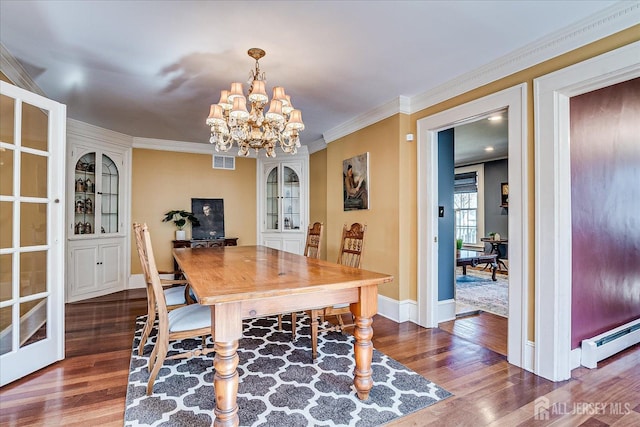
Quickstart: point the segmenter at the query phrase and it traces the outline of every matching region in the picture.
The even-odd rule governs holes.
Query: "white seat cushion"
[[[197,304],[193,304],[186,306],[177,308],[168,313],[169,329],[170,332],[179,332],[189,330],[202,328],[211,326],[211,311],[209,307]]]
[[[167,306],[182,305],[186,304],[185,295],[185,286],[177,286],[175,287],[168,288],[164,290],[166,302]]]
[[[336,309],[347,307],[351,306],[350,305],[349,303],[339,303],[341,304],[337,304],[332,307]]]

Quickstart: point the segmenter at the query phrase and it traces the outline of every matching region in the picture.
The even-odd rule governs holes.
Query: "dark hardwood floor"
[[[374,343],[375,347],[453,393],[453,397],[396,421],[393,426],[478,426],[487,425],[636,426],[640,425],[640,349],[637,345],[601,363],[596,371],[584,368],[574,369],[572,379],[558,383],[551,382],[508,364],[505,355],[506,337],[473,334],[474,323],[496,321],[490,317],[467,318],[448,323],[437,329],[426,329],[409,322],[398,324],[377,315],[374,321]],[[134,318],[146,312],[145,292],[137,289],[66,306],[66,359],[0,389],[0,426],[105,426],[122,426],[132,342]],[[561,410],[551,414],[548,421],[534,420],[535,399],[544,396]],[[576,407],[581,414],[569,414]]]

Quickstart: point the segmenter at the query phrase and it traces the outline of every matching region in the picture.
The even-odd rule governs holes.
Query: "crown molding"
[[[198,154],[214,155],[214,154],[237,157],[238,158],[257,158],[255,151],[251,151],[247,156],[239,156],[235,150],[227,152],[216,152],[214,146],[210,144],[180,141],[169,140],[150,138],[133,137],[133,148],[145,149],[176,152]],[[308,155],[309,153],[306,146],[302,146],[298,149],[298,153],[302,155]],[[276,149],[277,155],[283,156],[286,155],[278,146]]]
[[[619,2],[599,12],[527,45],[483,66],[462,75],[428,91],[410,98],[401,96],[397,100],[391,101],[341,124],[325,132],[323,136],[328,143],[361,129],[383,119],[399,113],[412,114],[419,111],[520,71],[636,25],[640,22],[640,0]]]
[[[101,143],[105,141],[126,148],[131,148],[133,140],[131,136],[111,130],[73,119],[67,118],[67,135],[71,138],[78,138],[80,142],[89,140],[93,142]]]
[[[15,58],[7,48],[0,42],[0,70],[17,86],[21,88],[45,97],[47,97],[45,94],[28,74],[24,68]]]
[[[327,144],[340,138],[387,118],[399,113],[410,114],[411,108],[411,101],[409,97],[403,96],[398,97],[382,105],[343,123],[323,133],[323,137]]]
[[[169,140],[150,138],[133,137],[133,148],[167,151],[197,154],[206,154],[211,155],[215,153],[215,149],[211,145],[207,144],[182,141]],[[222,153],[223,155],[227,155],[227,153]]]
[[[307,147],[309,154],[312,154],[321,150],[326,149],[326,145],[327,145],[324,139],[322,138],[317,139],[317,140],[310,142],[304,145]]]

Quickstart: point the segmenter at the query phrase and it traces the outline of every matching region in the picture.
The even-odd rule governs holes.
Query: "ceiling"
[[[208,143],[209,131],[204,122],[211,103],[218,101],[220,90],[227,89],[232,81],[246,82],[254,61],[245,54],[252,47],[264,48],[268,54],[259,63],[266,74],[269,95],[271,86],[284,86],[296,108],[302,110],[306,129],[301,136],[302,144],[321,141],[324,133],[399,96],[414,96],[428,91],[460,75],[465,74],[616,3],[612,1],[330,1],[265,1],[255,2],[233,1],[0,1],[0,40],[47,96],[67,105],[68,117],[136,137]],[[483,146],[476,137],[474,147]],[[476,126],[490,123],[484,120]]]
[[[501,111],[492,113],[486,116],[480,117],[473,121],[455,126],[454,131],[454,162],[455,166],[460,166],[483,162],[491,160],[503,159],[508,157],[508,122],[507,109]]]

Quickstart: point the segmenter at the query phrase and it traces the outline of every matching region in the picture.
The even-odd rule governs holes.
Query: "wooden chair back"
[[[304,253],[305,256],[312,258],[319,259],[321,252],[321,246],[323,230],[323,223],[317,222],[309,226],[308,231]]]
[[[133,227],[136,243],[137,250],[144,276],[145,280],[145,283],[150,284],[151,277],[150,275],[147,255],[142,229],[143,225],[134,221]]]
[[[140,228],[142,236],[142,241],[147,263],[147,271],[149,275],[149,281],[148,283],[152,291],[153,299],[155,300],[158,319],[159,321],[159,334],[168,334],[168,310],[164,291],[158,271],[153,252],[150,234],[147,225],[143,224]]]
[[[359,223],[353,223],[348,229],[345,223],[342,233],[341,244],[337,263],[348,266],[357,268],[361,268],[361,263],[364,245],[366,226]]]

